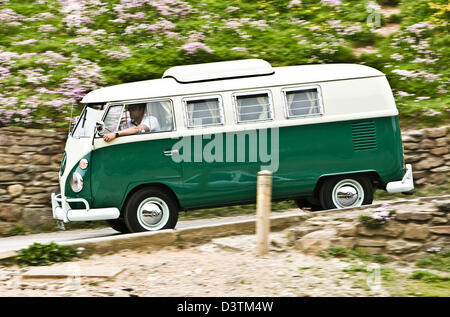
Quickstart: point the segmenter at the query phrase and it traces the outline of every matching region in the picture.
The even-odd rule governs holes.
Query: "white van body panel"
[[[252,89],[277,86],[281,85],[304,84],[372,77],[381,76],[385,75],[377,70],[367,66],[355,64],[324,64],[322,65],[309,65],[278,67],[274,68],[274,75],[269,75],[257,76],[246,78],[240,78],[189,83],[179,83],[173,78],[156,79],[117,85],[103,88],[95,90],[89,93],[82,99],[81,103],[96,103],[161,97],[190,95],[194,94],[247,89]],[[202,78],[208,78],[204,73]]]
[[[183,96],[171,96],[170,98],[173,102],[177,131],[136,135],[131,135],[124,138],[117,138],[110,142],[105,142],[99,139],[95,140],[95,147],[99,148],[126,143],[193,135],[210,134],[241,131],[245,129],[261,129],[313,124],[330,122],[392,116],[399,115],[389,84],[385,76],[348,80],[322,82],[317,84],[320,88],[324,111],[322,115],[308,117],[286,118],[284,110],[285,106],[284,96],[281,92],[281,88],[304,88],[311,87],[311,84],[295,84],[269,87],[264,89],[253,88],[239,91],[246,92],[270,90],[274,107],[274,120],[236,124],[235,119],[233,99],[232,95],[235,91],[216,91],[209,93],[191,94],[188,96],[197,97],[221,94],[225,120],[223,125],[213,126],[208,126],[201,128],[190,129],[185,126],[185,113],[182,102]],[[148,99],[133,99],[137,101],[144,101]]]

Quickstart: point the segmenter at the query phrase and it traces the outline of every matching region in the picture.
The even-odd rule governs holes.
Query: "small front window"
[[[287,108],[287,118],[306,116],[318,115],[322,113],[321,101],[319,95],[318,88],[308,88],[310,89],[292,90],[286,90],[284,91]]]
[[[72,137],[79,138],[85,138],[92,137],[94,132],[97,121],[101,120],[103,112],[104,104],[87,104],[82,113],[77,120],[72,131]]]
[[[268,93],[259,93],[261,94],[241,95],[234,95],[235,100],[237,119],[238,123],[245,122],[257,121],[272,120],[272,113],[269,95]]]
[[[189,128],[216,125],[223,125],[223,118],[220,99],[217,97],[213,98],[197,99],[190,99],[184,100],[185,105],[187,126]]]

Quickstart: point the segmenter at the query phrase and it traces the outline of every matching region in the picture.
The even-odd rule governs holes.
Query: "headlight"
[[[80,162],[79,165],[80,168],[84,170],[85,169],[88,167],[88,160],[83,158]]]
[[[74,172],[71,177],[70,180],[70,185],[73,191],[76,192],[76,193],[81,191],[83,187],[83,179],[81,175],[77,172]]]

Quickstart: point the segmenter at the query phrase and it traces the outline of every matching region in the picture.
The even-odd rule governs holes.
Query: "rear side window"
[[[312,88],[302,89],[289,89],[283,90],[285,97],[286,110],[286,114],[287,118],[300,117],[306,116],[319,115],[323,113],[322,108],[322,103],[320,98],[319,89],[316,87]]]
[[[257,121],[272,120],[272,107],[270,102],[270,98],[268,93],[259,93],[257,94],[244,94],[234,95],[234,98],[236,110],[237,123]]]
[[[217,125],[223,125],[223,118],[222,103],[220,97],[209,97],[207,98],[190,98],[184,100],[186,121],[186,126],[189,128]]]

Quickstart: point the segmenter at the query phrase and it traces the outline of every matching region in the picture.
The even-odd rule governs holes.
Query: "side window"
[[[166,132],[175,130],[174,118],[173,113],[173,108],[171,100],[163,100],[159,101],[153,101],[147,103],[147,111],[149,118],[150,123],[154,125],[151,128],[151,132],[162,132]],[[159,127],[159,131],[156,128]]]
[[[184,99],[185,108],[185,112],[187,127],[190,128],[223,124],[223,117],[222,106],[221,101],[219,97],[212,97],[214,98],[190,99]]]
[[[285,99],[287,108],[286,110],[287,118],[316,115],[322,114],[322,110],[321,101],[319,95],[318,88],[309,88],[307,89],[294,89],[284,90]]]
[[[269,95],[268,93],[257,93],[259,94],[243,95],[234,95],[235,104],[236,108],[237,121],[238,123],[254,121],[260,121],[269,120],[273,119],[271,105]]]
[[[118,126],[122,111],[123,105],[112,105],[114,106],[110,106],[104,120],[105,128],[107,132],[113,132],[117,131]]]

